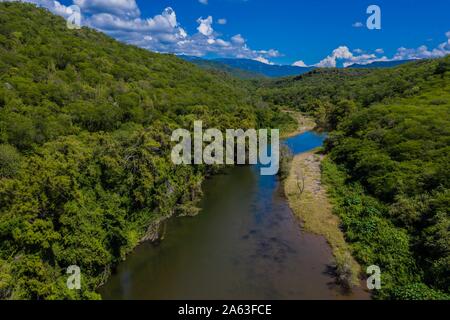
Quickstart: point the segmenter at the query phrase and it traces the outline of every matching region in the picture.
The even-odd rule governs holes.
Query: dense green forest
[[[325,151],[330,155],[323,165],[323,176],[329,187],[336,213],[340,216],[343,228],[357,258],[363,266],[377,265],[381,267],[383,287],[376,295],[381,298],[414,299],[449,298],[450,288],[450,90],[450,56],[441,59],[415,62],[392,69],[371,70],[367,69],[338,69],[316,70],[301,76],[270,81],[257,81],[259,91],[266,101],[296,109],[313,115],[322,129],[330,132]]]
[[[414,62],[390,69],[318,69],[299,76],[279,79],[239,80],[222,71],[209,72],[171,55],[158,54],[123,44],[91,29],[69,30],[62,18],[28,4],[0,3],[0,299],[99,299],[96,288],[108,278],[112,268],[144,238],[156,223],[171,216],[196,214],[203,179],[219,168],[197,166],[174,166],[170,160],[170,135],[175,128],[192,128],[194,120],[202,119],[208,128],[295,128],[294,120],[280,110],[289,108],[307,113],[315,117],[320,128],[330,133],[324,150],[328,155],[322,169],[336,213],[341,218],[343,230],[356,258],[363,267],[377,265],[381,267],[383,289],[375,294],[380,298],[403,299],[431,299],[450,298],[450,80],[450,58]],[[81,292],[68,290],[66,284],[66,267],[77,264],[83,271]]]
[[[0,299],[27,299],[100,298],[94,290],[106,280],[112,267],[137,245],[151,224],[173,215],[187,215],[195,213],[203,179],[212,169],[190,166],[174,166],[170,160],[170,137],[173,130],[179,128],[192,128],[194,120],[202,119],[207,127],[224,128],[281,127],[294,122],[290,117],[272,108],[249,92],[248,85],[223,74],[211,74],[173,56],[157,54],[120,43],[91,29],[69,30],[64,20],[32,5],[13,3],[0,3]],[[66,286],[66,267],[79,265],[83,273],[81,291],[69,291]]]
[[[178,56],[181,58],[196,65],[201,68],[209,71],[213,73],[224,73],[240,79],[252,79],[265,78],[266,76],[260,73],[255,72],[241,69],[233,67],[219,61],[203,59],[195,57],[185,56]]]

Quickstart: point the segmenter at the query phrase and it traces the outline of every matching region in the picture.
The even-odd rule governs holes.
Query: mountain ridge
[[[184,60],[192,63],[204,69],[222,71],[226,72],[236,77],[243,79],[274,78],[278,78],[302,75],[316,69],[321,69],[314,66],[306,67],[302,67],[286,65],[267,64],[259,61],[248,59],[223,58],[207,59],[193,56],[179,55],[179,57]],[[341,69],[376,69],[391,68],[416,61],[418,60],[400,60],[398,61],[378,61],[367,64],[360,64],[356,63]]]
[[[214,59],[205,59],[197,57],[180,55],[180,58],[206,69],[215,69],[228,72],[242,78],[272,78],[292,76],[300,75],[308,72],[314,69],[314,67],[301,67],[285,65],[272,65],[249,59],[218,58]]]

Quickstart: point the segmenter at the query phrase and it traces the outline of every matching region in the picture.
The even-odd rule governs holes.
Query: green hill
[[[309,113],[316,118],[321,128],[330,132],[326,147],[329,159],[323,163],[323,174],[334,203],[335,212],[340,216],[347,240],[353,247],[354,255],[364,267],[377,265],[381,268],[383,289],[375,295],[382,298],[409,299],[432,299],[449,298],[450,288],[450,76],[450,56],[440,59],[414,62],[391,69],[378,70],[358,69],[336,69],[316,70],[298,77],[271,81],[261,81],[260,95],[267,101]]]
[[[192,128],[194,120],[204,120],[205,126],[220,128],[278,127],[290,122],[289,118],[251,94],[244,83],[223,75],[215,76],[171,55],[161,55],[120,43],[91,29],[69,30],[62,18],[28,4],[0,3],[0,298],[26,299],[99,298],[95,290],[108,276],[112,267],[135,247],[151,226],[169,216],[195,214],[203,178],[210,173],[204,167],[174,166],[170,160],[170,135],[175,128]],[[77,264],[82,270],[82,291],[68,291],[66,284],[66,267]]]
[[[225,73],[234,77],[241,79],[246,79],[246,80],[262,78],[267,78],[264,74],[237,68],[235,68],[224,63],[214,60],[209,60],[195,57],[187,56],[181,56],[179,57],[194,64],[204,69],[212,72],[221,73]]]
[[[179,56],[187,61],[191,62],[205,69],[223,72],[227,73],[241,79],[251,79],[272,78],[292,76],[304,74],[315,68],[311,67],[302,67],[286,65],[272,65],[249,59],[233,59],[229,58],[209,59],[204,59],[196,57],[186,56]]]
[[[398,61],[378,61],[367,64],[358,64],[356,63],[349,66],[346,68],[360,68],[364,69],[381,68],[390,68],[414,61],[415,60],[400,60]]]

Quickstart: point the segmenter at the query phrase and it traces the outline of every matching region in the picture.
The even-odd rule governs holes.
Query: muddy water
[[[167,222],[165,240],[158,244],[146,243],[140,246],[121,264],[105,286],[100,291],[104,299],[368,299],[368,294],[361,291],[346,296],[334,283],[334,279],[327,271],[332,259],[331,250],[323,238],[302,231],[298,220],[293,216],[276,177],[260,176],[258,167],[240,167],[230,169],[226,174],[215,176],[204,184],[205,195],[201,204],[202,212],[194,218],[176,218]],[[323,137],[312,132],[287,139],[287,144],[296,154],[308,151],[323,144]]]

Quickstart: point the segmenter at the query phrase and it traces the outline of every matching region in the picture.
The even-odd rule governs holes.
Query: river
[[[229,168],[225,174],[215,176],[204,183],[205,194],[201,204],[201,211],[198,216],[190,218],[174,218],[167,222],[164,240],[159,243],[145,243],[139,246],[116,270],[106,284],[99,291],[104,299],[180,299],[185,300],[206,299],[368,299],[369,295],[360,289],[351,294],[344,293],[335,283],[333,276],[329,274],[328,267],[333,260],[330,247],[322,237],[304,232],[298,220],[294,217],[282,192],[282,187],[275,176],[259,176],[259,169],[255,166]],[[287,139],[285,142],[295,154],[309,151],[322,145],[325,136],[310,132]]]

